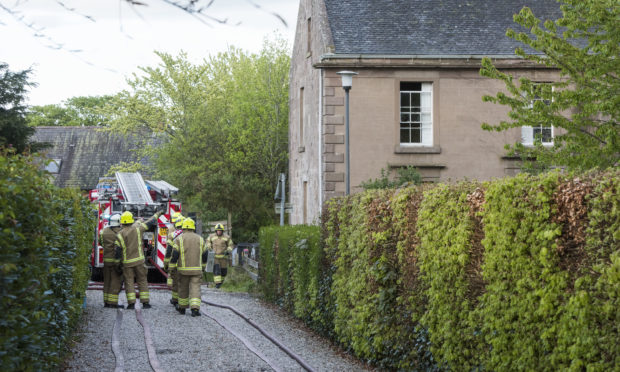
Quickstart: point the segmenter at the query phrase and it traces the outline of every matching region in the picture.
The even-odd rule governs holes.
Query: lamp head
[[[350,89],[352,85],[352,82],[353,76],[358,75],[358,73],[351,71],[341,71],[336,73],[341,76],[342,83],[342,87],[346,90]]]

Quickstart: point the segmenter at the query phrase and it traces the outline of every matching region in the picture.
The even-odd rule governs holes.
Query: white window
[[[400,145],[425,146],[433,146],[432,102],[432,83],[410,82],[400,82]]]
[[[545,126],[542,125],[538,126],[522,126],[521,131],[521,136],[522,144],[528,146],[532,146],[539,141],[542,145],[549,146],[553,145],[554,131],[553,126]],[[533,109],[535,101],[541,101],[548,105],[551,102],[548,100],[544,100],[536,94],[534,94],[534,99],[530,103],[529,107]],[[548,83],[536,83],[533,89],[553,89],[553,87]]]

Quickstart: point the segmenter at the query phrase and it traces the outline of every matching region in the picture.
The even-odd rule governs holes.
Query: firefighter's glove
[[[201,259],[202,257],[202,263],[205,264],[207,262],[208,258],[208,254],[209,252],[205,250],[203,253]]]
[[[122,275],[123,273],[123,269],[122,264],[121,266],[120,264],[115,266],[115,270],[117,274]]]
[[[120,260],[122,257],[122,249],[119,245],[115,245],[115,258],[116,260]]]

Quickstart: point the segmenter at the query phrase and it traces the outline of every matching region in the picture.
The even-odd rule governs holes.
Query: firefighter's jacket
[[[227,234],[222,234],[222,236],[219,236],[215,233],[209,236],[207,240],[207,249],[214,251],[215,257],[217,259],[225,258],[227,252],[232,252],[233,248],[233,243],[231,238]]]
[[[115,243],[117,234],[120,230],[120,227],[112,227],[108,226],[101,231],[99,241],[103,249],[103,255],[104,265],[115,264],[119,262],[119,260],[115,258]]]
[[[123,266],[128,267],[132,267],[144,264],[144,254],[142,236],[148,228],[146,224],[159,216],[155,215],[145,222],[137,221],[131,225],[123,226],[122,230],[117,234],[117,238],[115,243],[116,247],[116,256],[121,259]]]
[[[177,231],[173,225],[168,231],[166,242],[167,244],[164,261],[164,265],[165,269],[169,269],[168,268],[172,253],[172,243],[174,239],[174,233]]]
[[[171,269],[175,269],[177,266],[176,260],[175,263],[171,262],[172,254],[174,250],[175,246],[175,240],[182,234],[183,230],[181,229],[175,229],[170,235],[169,233],[169,237],[167,240],[167,245],[165,259],[169,259],[168,268]]]
[[[183,275],[200,275],[204,269],[208,257],[204,239],[193,231],[185,231],[173,241],[173,251],[171,260],[171,264],[177,263],[177,273]]]

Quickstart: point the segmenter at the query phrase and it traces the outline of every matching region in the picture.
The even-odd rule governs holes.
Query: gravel
[[[163,371],[273,371],[270,365],[246,348],[243,343],[207,316],[191,317],[188,310],[186,315],[182,316],[169,303],[170,291],[151,289],[151,303],[154,308],[141,310],[150,329],[160,365]],[[201,290],[203,300],[232,307],[244,314],[296,354],[316,371],[371,371],[372,369],[337,348],[305,327],[302,323],[276,308],[246,294],[223,292],[203,286]],[[87,305],[76,334],[77,339],[65,364],[65,371],[111,371],[115,369],[115,358],[111,348],[112,331],[116,317],[116,310],[103,307],[101,290],[87,291]],[[229,310],[203,304],[201,310],[223,323],[245,338],[281,371],[305,371],[300,365],[246,322]],[[137,320],[133,310],[122,310],[123,316],[120,337],[126,371],[152,371],[148,359],[143,328]],[[123,301],[126,297],[121,293]]]

